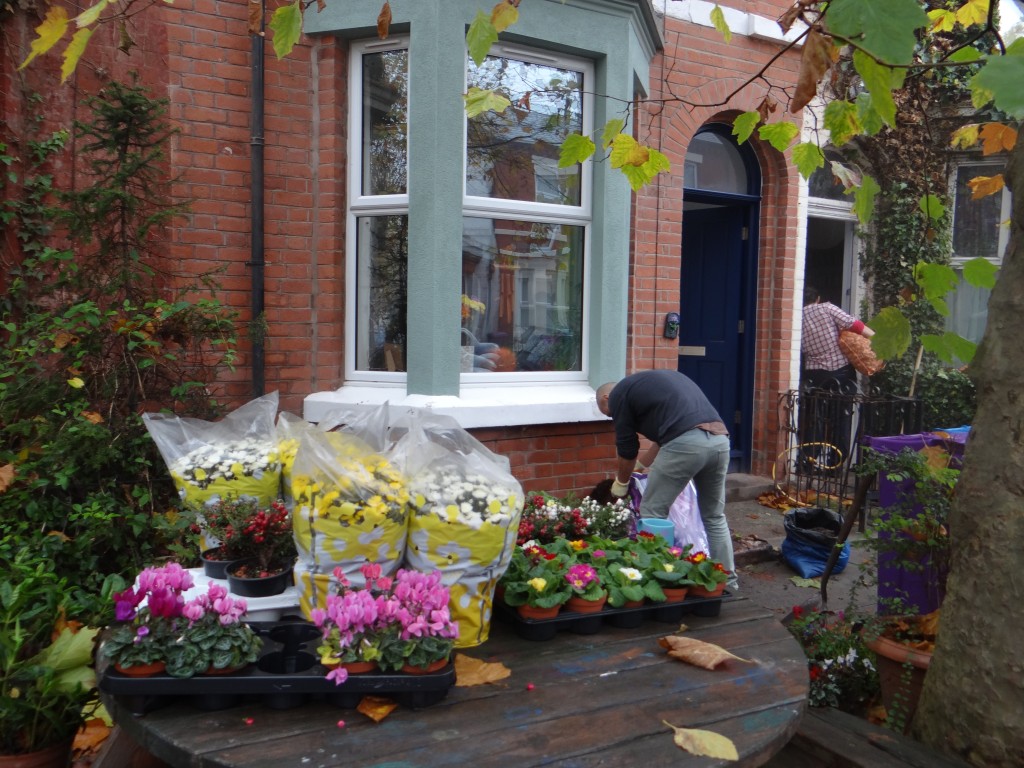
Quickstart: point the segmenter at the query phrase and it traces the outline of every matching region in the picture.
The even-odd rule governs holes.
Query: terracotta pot
[[[890,718],[897,712],[902,720],[903,732],[908,733],[919,700],[925,676],[931,661],[932,653],[915,649],[886,637],[879,636],[872,639],[865,638],[865,645],[876,654],[876,667],[878,674],[882,701]]]
[[[662,592],[665,594],[667,603],[673,603],[682,602],[690,591],[687,587],[680,587],[676,588],[670,587],[662,587]]]
[[[33,752],[15,755],[0,755],[0,768],[67,768],[70,761],[73,739],[67,740]]]
[[[550,608],[541,608],[524,604],[517,607],[517,613],[521,618],[533,620],[553,618],[557,616],[560,610],[561,606],[554,606]]]
[[[217,668],[211,665],[204,671],[203,675],[208,676],[218,676],[229,675],[244,669],[249,665],[245,664],[223,668]]]
[[[629,609],[642,607],[645,603],[645,600],[633,600],[631,601],[627,601],[620,607]]]
[[[688,589],[688,596],[693,597],[699,597],[704,598],[717,597],[721,596],[725,588],[725,583],[721,582],[714,590],[709,590],[702,586],[698,585],[691,585]]]
[[[358,661],[354,662],[341,662],[341,666],[347,670],[349,674],[362,674],[375,671],[378,669],[378,665],[376,661]]]
[[[166,665],[164,661],[159,661],[148,664],[137,664],[129,666],[123,666],[117,662],[114,665],[115,670],[126,676],[133,677],[151,677],[162,673],[166,670]]]
[[[415,675],[422,674],[429,674],[443,669],[449,662],[449,658],[444,658],[432,662],[426,666],[416,666],[405,664],[401,669],[402,672]]]
[[[565,605],[566,609],[572,611],[579,613],[596,613],[602,610],[607,600],[607,594],[595,600],[587,599],[576,595],[572,595]]]
[[[282,593],[294,583],[293,568],[289,566],[265,576],[256,576],[252,577],[240,575],[239,571],[253,566],[253,561],[247,560],[239,560],[230,564],[227,569],[228,590],[232,594],[250,598],[274,596]]]

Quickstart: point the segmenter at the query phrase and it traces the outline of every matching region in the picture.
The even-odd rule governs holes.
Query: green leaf
[[[804,179],[808,179],[815,170],[824,166],[825,156],[820,147],[816,144],[812,142],[801,142],[794,147],[793,154],[793,159],[801,175]]]
[[[820,578],[806,578],[797,576],[793,576],[789,579],[796,587],[807,588],[820,589]]]
[[[862,132],[866,135],[873,136],[880,132],[885,125],[885,122],[875,107],[874,101],[869,93],[860,93],[855,101],[856,107],[856,120],[859,125]]]
[[[861,224],[865,224],[870,221],[874,206],[874,200],[880,189],[879,185],[870,175],[864,174],[860,185],[856,189],[855,195],[854,210]]]
[[[479,9],[476,16],[470,25],[466,38],[468,52],[477,66],[481,65],[485,59],[492,44],[498,40],[498,33],[489,16]]]
[[[781,152],[786,150],[792,141],[799,133],[799,129],[796,124],[786,121],[761,126],[758,130],[758,134],[761,139],[767,141],[776,149]]]
[[[903,355],[909,346],[911,339],[911,329],[909,321],[897,307],[888,307],[881,310],[868,324],[876,332],[871,338],[872,349],[879,358],[886,360],[897,358]]]
[[[971,362],[976,351],[978,345],[954,333],[946,332],[940,336],[932,334],[922,334],[921,339],[922,344],[926,350],[934,354],[948,364],[953,364],[959,360],[965,363]]]
[[[834,100],[827,104],[824,112],[823,121],[824,126],[830,133],[831,142],[837,146],[841,146],[853,136],[861,132],[857,106],[848,101]]]
[[[887,125],[891,126],[895,125],[896,111],[896,106],[892,96],[894,76],[893,69],[878,63],[864,52],[857,50],[853,56],[854,67],[863,79],[871,98],[872,105]]]
[[[493,91],[481,89],[474,86],[463,96],[466,106],[466,113],[470,119],[490,110],[500,113],[510,106],[511,102],[505,97]]]
[[[737,142],[741,144],[747,140],[757,126],[761,119],[760,114],[756,111],[750,111],[740,114],[733,122],[733,127],[732,134],[737,138]]]
[[[957,288],[959,280],[954,270],[948,265],[923,262],[918,262],[914,271],[915,280],[922,290],[924,297],[934,304],[934,299],[943,299],[950,292]],[[944,313],[937,305],[936,309],[944,316],[948,316],[948,307]]]
[[[971,80],[972,101],[976,107],[980,107],[992,100],[997,108],[1017,119],[1024,118],[1024,88],[1020,87],[1024,79],[1024,55],[1009,55],[988,57],[984,66]]]
[[[912,61],[916,42],[915,30],[927,26],[929,19],[916,0],[833,0],[829,4],[825,22],[829,33],[852,42],[880,61],[889,64],[908,64]]]
[[[985,258],[980,257],[969,260],[963,264],[963,276],[966,282],[971,285],[977,287],[986,288],[990,290],[994,287],[998,270],[997,266]]]
[[[720,7],[716,3],[710,14],[710,19],[715,29],[721,33],[727,43],[731,42],[732,34],[730,29],[725,19],[724,14]]]
[[[658,172],[670,170],[670,162],[664,154],[651,148],[646,148],[648,152],[648,159],[639,166],[627,164],[621,166],[622,173],[626,176],[633,190],[637,191],[654,179]]]
[[[74,19],[78,28],[86,27],[94,23],[98,20],[100,14],[109,4],[110,0],[100,0],[96,4],[82,12]]]
[[[940,199],[936,195],[926,194],[919,201],[919,208],[929,219],[936,221],[942,218],[945,213],[945,208]]]
[[[579,134],[570,134],[564,141],[561,147],[558,165],[561,168],[570,167],[586,160],[592,156],[596,150],[596,145],[590,138]]]
[[[302,30],[302,13],[300,1],[278,7],[274,12],[268,26],[274,32],[273,41],[273,48],[278,59],[282,59],[290,53],[300,37]]]
[[[982,53],[975,48],[968,46],[959,49],[955,51],[948,57],[947,61],[958,63],[963,63],[979,61],[982,57]]]
[[[606,150],[613,145],[616,136],[622,131],[625,126],[625,121],[617,118],[608,121],[605,125],[602,131],[602,147]]]

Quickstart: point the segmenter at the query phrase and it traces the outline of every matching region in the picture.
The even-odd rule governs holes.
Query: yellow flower
[[[547,581],[541,577],[535,577],[528,582],[528,585],[534,589],[538,593],[543,591],[547,585]]]
[[[583,549],[587,547],[587,543],[582,540],[574,540],[570,542],[573,549],[578,551]]]
[[[664,563],[663,562],[662,567],[664,571],[670,573],[674,571],[674,565],[670,563]]]

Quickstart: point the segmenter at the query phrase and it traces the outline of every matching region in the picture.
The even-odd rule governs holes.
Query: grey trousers
[[[697,494],[698,506],[711,551],[709,557],[722,563],[724,568],[731,574],[727,586],[732,589],[737,588],[731,535],[725,513],[725,487],[729,461],[730,443],[728,436],[711,434],[699,429],[693,429],[662,446],[649,470],[647,486],[641,502],[640,512],[643,517],[667,518],[672,504],[692,478]]]

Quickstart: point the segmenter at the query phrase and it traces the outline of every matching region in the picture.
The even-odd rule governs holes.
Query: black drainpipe
[[[261,5],[259,34],[250,32],[252,57],[251,85],[252,89],[251,150],[251,253],[249,265],[251,269],[251,318],[250,335],[252,346],[252,387],[255,398],[263,395],[265,387],[265,356],[264,275],[265,258],[264,251],[264,96],[265,0],[248,0]]]

